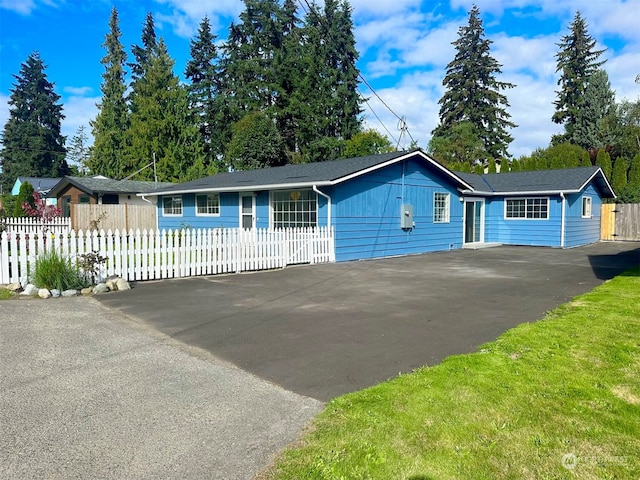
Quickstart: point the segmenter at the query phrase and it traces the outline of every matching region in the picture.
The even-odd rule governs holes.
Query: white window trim
[[[590,196],[584,196],[582,197],[581,206],[581,217],[584,218],[592,218],[592,197]],[[585,205],[587,205],[588,203],[588,209],[585,209]],[[588,210],[588,214],[584,214],[586,210]]]
[[[166,196],[162,197],[162,207],[163,217],[183,217],[184,207],[182,195],[172,195],[170,196]],[[171,199],[179,198],[180,200],[180,212],[179,214],[175,213],[167,213],[165,210],[165,204],[164,202],[166,198],[173,198]]]
[[[207,217],[220,217],[221,204],[220,203],[220,193],[200,193],[195,195],[195,212],[196,216]],[[200,213],[198,210],[198,197],[202,196],[217,196],[218,200],[218,213]]]
[[[269,194],[269,229],[275,229],[275,220],[274,216],[275,212],[274,205],[274,196],[275,190],[272,190]],[[312,228],[316,228],[320,226],[319,217],[319,205],[318,194],[311,189],[315,196],[315,204],[316,206],[315,211],[316,223],[315,227],[309,227]],[[287,190],[277,190],[280,191],[295,191],[310,190],[305,188],[295,188]]]
[[[433,197],[433,224],[441,224],[450,223],[450,208],[451,196],[449,192],[434,192]],[[443,220],[436,220],[436,195],[446,195],[445,208],[445,215]]]
[[[504,219],[508,221],[548,221],[550,217],[550,210],[551,206],[550,201],[550,197],[505,197],[504,206]],[[540,218],[530,218],[526,217],[527,200],[546,200],[547,206],[546,217]],[[525,200],[525,217],[507,217],[507,202],[511,200],[511,201],[518,200]]]

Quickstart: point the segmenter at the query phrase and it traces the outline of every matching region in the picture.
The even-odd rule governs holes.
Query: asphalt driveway
[[[545,312],[640,263],[640,244],[617,242],[596,244],[568,250],[530,247],[500,247],[478,250],[461,250],[379,260],[295,267],[277,271],[144,282],[130,291],[95,297],[102,303],[182,343],[208,352],[260,377],[299,394],[324,401],[341,394],[363,388],[424,365],[435,364],[450,355],[473,351],[511,327],[540,319]]]

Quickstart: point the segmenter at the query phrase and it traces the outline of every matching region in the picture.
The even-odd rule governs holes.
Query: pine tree
[[[18,176],[47,177],[57,177],[69,174],[69,168],[65,159],[65,138],[61,134],[61,121],[64,117],[62,105],[57,103],[61,97],[54,92],[54,84],[48,81],[45,71],[46,67],[38,53],[34,52],[28,56],[27,60],[22,64],[18,75],[13,75],[16,81],[11,92],[9,102],[9,117],[4,127],[3,136],[3,147],[0,153],[0,163],[2,167],[2,185],[5,192],[10,189]]]
[[[359,74],[356,64],[359,55],[355,47],[351,7],[346,1],[326,0],[323,13],[314,7],[307,14],[304,30],[306,54],[304,58],[303,70],[305,74],[298,92],[298,103],[302,105],[299,125],[301,129],[301,153],[306,161],[322,161],[339,157],[342,149],[342,142],[349,139],[360,130],[361,101],[357,89]]]
[[[593,50],[597,42],[588,34],[587,25],[580,12],[576,12],[574,19],[569,27],[570,33],[562,38],[558,46],[560,51],[556,54],[557,64],[556,72],[562,72],[558,82],[560,90],[556,92],[558,98],[554,101],[555,109],[552,119],[555,123],[564,125],[565,131],[565,139],[571,142],[580,144],[585,141],[582,137],[576,137],[576,127],[579,121],[583,122],[589,118],[580,119],[580,113],[586,106],[585,94],[591,77],[605,61],[598,61],[599,57],[605,50]],[[584,125],[579,128],[584,130]],[[594,123],[598,120],[592,119]]]
[[[478,7],[474,5],[470,11],[468,25],[458,29],[459,37],[453,44],[457,52],[453,60],[448,64],[443,84],[447,90],[439,102],[440,106],[439,115],[440,123],[432,133],[434,137],[447,137],[454,126],[461,122],[471,122],[488,155],[497,158],[509,158],[508,147],[513,139],[506,130],[517,126],[509,120],[510,116],[506,109],[509,105],[506,96],[499,91],[515,87],[510,83],[498,81],[496,76],[501,73],[501,66],[490,54],[491,41],[485,38],[483,25]]]
[[[218,108],[217,96],[220,90],[219,81],[218,55],[215,41],[217,37],[212,34],[209,19],[206,17],[201,21],[197,35],[190,43],[190,52],[191,58],[187,63],[184,76],[192,82],[186,87],[189,94],[189,104],[190,110],[198,127],[204,143],[204,159],[203,168],[212,174],[217,172],[219,165],[219,161],[224,151],[224,146],[220,140],[218,131],[224,119]]]
[[[173,73],[174,63],[167,51],[164,41],[160,39],[152,52],[146,57],[143,75],[136,80],[135,89],[131,97],[131,110],[130,125],[126,133],[126,149],[120,178],[135,174],[137,179],[153,179],[153,170],[149,165],[155,161],[158,181],[181,181],[187,178],[194,163],[203,156],[201,141],[197,126],[191,120],[189,113],[187,92]]]
[[[31,207],[35,208],[35,200],[33,196],[34,192],[34,187],[28,182],[23,182],[20,187],[16,200],[13,211],[13,217],[23,217],[28,216],[24,207],[25,203],[30,205]]]
[[[143,25],[142,36],[142,45],[133,45],[131,48],[134,59],[134,61],[128,65],[131,69],[132,83],[132,90],[135,90],[135,85],[140,79],[144,78],[153,58],[156,54],[157,46],[157,42],[153,17],[152,13],[148,12]]]
[[[88,138],[85,132],[85,126],[81,125],[71,139],[68,146],[66,159],[68,164],[74,175],[81,174],[79,173],[85,174],[87,171],[87,164],[89,149],[87,144]]]
[[[125,67],[126,61],[126,54],[123,46],[120,41],[121,33],[119,26],[118,12],[114,6],[111,12],[109,23],[109,32],[106,36],[103,46],[106,50],[106,55],[100,60],[106,71],[102,75],[103,81],[101,85],[102,99],[98,106],[98,114],[91,124],[94,141],[90,151],[87,167],[92,174],[98,174],[117,179],[122,173],[121,161],[125,150],[125,141],[124,134],[128,127],[128,107],[126,101]]]
[[[583,106],[577,113],[571,142],[588,150],[598,148],[610,147],[617,143],[617,123],[615,97],[606,72],[600,69],[590,76],[585,92]]]

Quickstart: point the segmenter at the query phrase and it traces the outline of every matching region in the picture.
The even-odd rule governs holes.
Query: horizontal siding
[[[545,246],[559,247],[561,243],[561,203],[559,197],[550,196],[549,201],[549,219],[545,220],[536,219],[524,220],[505,220],[504,199],[494,199],[485,204],[485,241],[512,245]]]
[[[565,247],[573,247],[597,242],[600,238],[600,221],[602,200],[597,190],[592,183],[582,193],[567,196],[566,201],[567,205],[565,219]],[[592,200],[592,218],[582,218],[582,197],[589,196]]]
[[[462,247],[462,219],[463,211],[457,190],[437,172],[427,171],[426,165],[410,160],[403,165],[397,164],[334,187],[332,194],[334,206],[333,217],[336,240],[336,261],[342,261],[422,253]],[[435,192],[448,192],[450,196],[450,222],[433,224],[433,197]],[[401,228],[401,204],[412,204],[415,228],[406,231]]]
[[[172,216],[164,217],[162,214],[162,197],[159,197],[158,204],[158,229],[198,228],[237,228],[239,221],[239,201],[237,193],[220,193],[220,216],[196,216],[195,211],[195,194],[186,194],[182,195],[183,205],[183,214],[179,217]]]

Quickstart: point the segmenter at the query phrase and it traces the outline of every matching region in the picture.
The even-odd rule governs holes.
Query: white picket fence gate
[[[4,230],[9,233],[26,234],[36,234],[41,231],[45,227],[50,232],[56,234],[67,234],[71,229],[71,225],[70,218],[66,217],[53,217],[47,220],[43,223],[42,219],[31,217],[8,217],[0,220],[0,231]]]
[[[0,235],[0,284],[7,284],[31,278],[38,255],[52,249],[75,262],[79,255],[95,252],[106,259],[99,272],[98,279],[102,280],[114,274],[130,281],[139,281],[282,268],[288,265],[307,263],[326,263],[336,261],[333,228],[320,227],[315,228],[296,228],[279,230],[257,229],[198,229],[159,231],[138,230],[126,232],[97,230],[85,233],[72,230],[65,234],[53,234],[49,232],[42,234],[18,235],[5,232]]]

